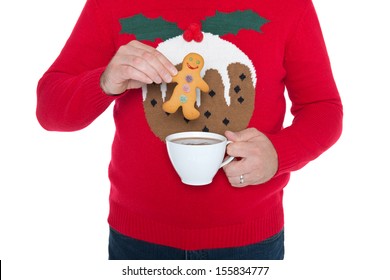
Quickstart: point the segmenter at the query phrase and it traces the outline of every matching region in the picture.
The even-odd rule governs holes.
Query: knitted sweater
[[[61,53],[39,82],[37,92],[37,117],[44,129],[58,131],[73,131],[82,129],[92,122],[114,102],[114,116],[116,131],[112,147],[112,158],[109,166],[110,190],[110,208],[108,220],[110,226],[123,234],[146,241],[184,249],[220,248],[246,245],[264,240],[281,230],[284,224],[283,204],[283,189],[289,181],[290,173],[301,168],[333,145],[340,136],[342,127],[342,105],[333,77],[325,45],[313,4],[310,0],[204,1],[183,2],[175,0],[168,2],[153,0],[88,0],[72,33]],[[223,171],[219,171],[210,185],[198,187],[184,185],[170,163],[164,141],[165,136],[173,132],[197,130],[221,133],[227,130],[238,131],[252,126],[268,136],[278,153],[278,171],[271,180],[263,184],[236,189],[230,185]],[[130,90],[119,96],[107,96],[100,88],[100,76],[118,48],[134,39],[155,47],[179,67],[185,54],[195,51],[204,57],[203,79],[210,85],[210,92],[200,94],[195,105],[201,113],[199,119],[188,121],[179,109],[175,114],[167,114],[162,109],[162,104],[172,92],[172,85],[148,85],[140,89]],[[283,127],[286,105],[284,92],[286,88],[292,104],[293,123],[288,127]],[[201,34],[192,27],[193,22],[201,26]]]

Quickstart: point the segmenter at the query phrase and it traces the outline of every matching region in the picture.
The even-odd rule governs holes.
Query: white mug
[[[188,132],[182,132],[169,135],[165,138],[169,157],[182,182],[189,185],[197,186],[210,184],[218,170],[218,169],[231,162],[235,158],[231,156],[224,160],[227,145],[231,143],[223,136],[215,133],[195,131]]]

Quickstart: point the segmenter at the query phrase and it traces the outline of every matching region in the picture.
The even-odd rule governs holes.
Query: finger
[[[172,76],[177,75],[177,70],[175,66],[161,53],[152,47],[141,43],[137,41],[133,41],[127,46],[132,52],[136,57],[135,63],[139,64],[143,67],[147,66],[151,68],[144,69],[148,74],[150,70],[150,73],[154,79],[159,79],[160,79],[168,83],[172,81]]]
[[[125,83],[130,85],[142,83],[143,84],[149,84],[155,82],[161,82],[161,80],[156,72],[152,75],[145,72],[153,73],[153,68],[146,70],[148,67],[147,63],[143,62],[143,60],[133,53],[138,53],[134,48],[126,46],[121,46],[118,51],[109,64],[106,69],[103,75],[104,83],[112,86],[121,87],[121,84]],[[129,82],[133,80],[136,82]]]
[[[136,40],[134,41],[132,41],[135,47],[136,46],[138,48],[143,49],[152,54],[156,57],[169,72],[172,76],[178,75],[177,74],[178,72],[175,66],[160,52],[156,49],[148,45],[142,43]]]
[[[236,132],[228,131],[225,132],[225,136],[229,139],[228,140],[235,142],[240,141],[248,141],[255,137],[262,135],[263,134],[256,129],[254,128],[248,128],[241,131]]]
[[[236,158],[241,158],[243,159],[253,157],[254,155],[258,155],[259,151],[259,149],[258,145],[254,142],[244,141],[246,142],[238,141],[234,141],[228,145],[226,149],[226,153],[230,156],[232,156]]]
[[[236,159],[230,163],[224,166],[223,169],[227,178],[228,178],[230,183],[233,184],[237,184],[237,180],[236,180],[240,175],[245,173],[243,167],[242,169],[242,164],[240,160],[236,160]]]
[[[142,70],[132,66],[124,66],[123,69],[122,77],[124,80],[128,80],[132,85],[135,84],[139,84],[141,85],[154,83],[152,82],[159,83],[155,80],[154,80]],[[161,79],[160,82],[161,84]]]
[[[110,64],[103,73],[100,79],[100,85],[104,92],[111,94],[119,94],[123,92],[127,89],[138,88],[145,84],[150,84],[154,82],[148,76],[141,72],[135,69],[130,66],[118,65]]]
[[[144,51],[151,54],[160,61],[172,75],[173,76],[177,74],[177,70],[175,66],[160,52],[156,49],[148,45],[142,43],[136,40],[133,41],[128,44],[128,45]]]
[[[134,45],[133,41],[126,45],[121,46],[113,60],[113,64],[122,69],[127,69],[123,72],[127,75],[121,78],[125,80],[133,79],[137,79],[137,76],[140,77],[139,72],[138,75],[134,69],[142,73],[154,82],[157,83],[161,83],[162,79],[158,73],[149,63],[146,59],[142,57],[145,50],[142,49]]]
[[[126,79],[136,79],[144,77],[147,77],[155,83],[159,84],[163,82],[163,79],[153,65],[146,59],[139,55],[147,56],[134,51],[131,55],[123,56],[121,58],[121,64],[126,67],[126,75],[127,73]]]
[[[230,181],[231,186],[239,188],[244,187],[245,187],[251,184],[249,174],[241,174],[237,176],[228,177],[229,183]]]
[[[143,82],[135,80],[128,80],[127,89],[136,89],[140,88],[144,85],[146,84]],[[147,84],[151,84],[152,82],[148,83],[146,83]]]
[[[224,166],[224,168],[223,168],[226,175],[226,176],[231,177],[235,177],[248,173],[248,170],[251,170],[252,167],[248,164],[248,160],[244,158],[245,159],[238,160],[234,160],[230,163]]]

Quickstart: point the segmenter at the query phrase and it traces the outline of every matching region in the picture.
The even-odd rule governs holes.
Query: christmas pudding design
[[[228,14],[218,13],[213,17],[206,18],[202,23],[202,28],[197,24],[192,24],[184,31],[176,27],[174,23],[165,21],[161,18],[153,19],[148,19],[142,15],[121,20],[122,32],[134,34],[141,40],[154,40],[158,38],[165,40],[156,47],[162,53],[181,71],[183,67],[182,60],[190,53],[198,53],[204,60],[204,64],[200,72],[200,76],[208,86],[208,89],[196,89],[196,102],[194,107],[199,113],[196,118],[190,117],[186,118],[182,109],[164,111],[163,104],[171,99],[175,88],[175,83],[156,85],[157,84],[145,85],[142,90],[144,110],[148,124],[155,135],[163,141],[168,134],[184,131],[207,131],[222,134],[227,130],[238,131],[246,128],[252,116],[254,110],[255,90],[257,79],[256,72],[252,63],[248,56],[232,43],[219,37],[228,33],[236,34],[242,29],[249,29],[261,32],[260,27],[268,21],[251,11],[242,11]],[[156,36],[155,29],[152,33],[142,32],[137,27],[144,28],[150,24],[155,27],[157,23],[165,31]]]

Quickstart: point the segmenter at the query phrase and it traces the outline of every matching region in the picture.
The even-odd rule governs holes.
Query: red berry
[[[203,34],[201,31],[201,27],[200,25],[196,23],[193,23],[189,25],[189,26],[185,31],[183,34],[183,38],[188,42],[194,40],[197,42],[201,42],[203,39]]]
[[[201,42],[203,39],[203,33],[200,31],[199,31],[193,35],[193,39],[197,42]]]
[[[185,41],[190,42],[193,38],[193,33],[188,29],[183,33],[183,37]]]

